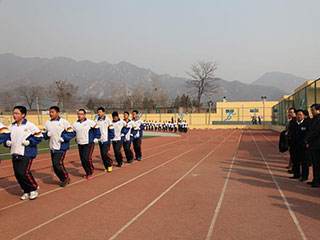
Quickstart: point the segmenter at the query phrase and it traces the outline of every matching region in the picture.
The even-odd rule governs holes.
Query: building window
[[[259,111],[259,109],[255,108],[254,109],[250,109],[250,113],[258,113]]]
[[[227,109],[225,110],[226,114],[230,114],[234,113],[234,109]]]

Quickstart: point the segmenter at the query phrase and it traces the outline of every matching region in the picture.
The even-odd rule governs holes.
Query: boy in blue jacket
[[[77,113],[78,120],[73,124],[73,128],[76,133],[76,141],[78,145],[79,152],[81,163],[86,173],[85,177],[87,180],[91,179],[94,169],[92,160],[92,156],[95,144],[98,143],[100,138],[101,138],[101,134],[100,130],[95,121],[86,118],[86,113],[85,109],[79,109]]]
[[[60,180],[60,186],[63,187],[70,183],[69,175],[64,165],[64,161],[67,150],[69,149],[70,141],[76,135],[70,123],[66,120],[60,117],[60,110],[58,106],[53,106],[49,108],[49,113],[50,119],[45,123],[44,138],[49,140],[49,145],[51,156],[52,163],[55,174]]]
[[[31,172],[31,168],[33,160],[37,155],[37,146],[42,140],[43,136],[39,128],[34,124],[26,120],[27,111],[26,107],[22,106],[15,106],[13,110],[13,117],[14,121],[9,128],[10,133],[5,143],[5,146],[10,148],[10,152],[12,156],[13,167],[15,176],[24,193],[21,197],[21,200],[25,200],[29,199],[32,200],[37,198],[39,194],[38,191],[38,185],[33,176]]]

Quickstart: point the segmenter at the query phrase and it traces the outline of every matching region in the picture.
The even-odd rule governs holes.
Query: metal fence
[[[273,107],[272,112],[272,123],[278,125],[285,125],[287,122],[287,112],[288,108],[293,107],[297,109],[301,109],[306,110],[313,104],[316,103],[320,103],[320,79],[319,79],[307,84],[299,89],[291,95],[281,100],[278,104]]]

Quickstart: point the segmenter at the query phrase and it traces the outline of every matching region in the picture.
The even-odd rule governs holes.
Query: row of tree
[[[127,92],[123,91],[124,88],[117,88],[120,92],[113,91],[113,96],[101,98],[89,96],[80,97],[78,93],[78,87],[66,80],[60,80],[55,82],[48,86],[36,85],[25,85],[0,93],[1,100],[10,110],[14,104],[19,103],[26,104],[31,109],[42,109],[47,107],[52,104],[56,104],[65,110],[73,110],[78,106],[83,105],[92,110],[100,106],[106,106],[111,109],[143,109],[149,112],[154,111],[160,108],[171,108],[177,110],[182,107],[187,112],[196,110],[199,111],[202,105],[203,96],[211,96],[217,91],[218,87],[216,83],[215,73],[217,68],[215,64],[210,62],[199,62],[196,64],[192,65],[190,72],[187,73],[191,79],[185,83],[189,92],[190,93],[179,96],[171,100],[165,90],[158,87],[151,89],[146,89],[139,87],[134,88]]]

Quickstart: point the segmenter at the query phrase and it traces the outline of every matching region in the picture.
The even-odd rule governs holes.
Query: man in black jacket
[[[288,138],[289,152],[290,156],[288,166],[288,171],[289,173],[293,173],[292,168],[293,151],[292,151],[290,139],[290,130],[292,127],[293,123],[295,123],[296,119],[296,109],[294,107],[290,107],[287,111],[288,116],[287,114],[288,121],[286,125],[286,134]]]
[[[304,110],[300,109],[296,111],[296,118],[294,122],[290,126],[290,131],[289,129],[291,145],[290,147],[292,152],[292,170],[294,175],[290,178],[298,179],[301,177],[300,181],[305,181],[308,179],[309,171],[306,147],[304,143],[305,143],[306,136],[308,132],[310,124],[310,120],[305,116]]]
[[[311,112],[313,116],[311,123],[310,128],[307,135],[305,139],[305,143],[306,147],[309,151],[312,163],[313,173],[313,179],[311,183],[312,187],[320,187],[320,104],[313,104],[311,107]]]

